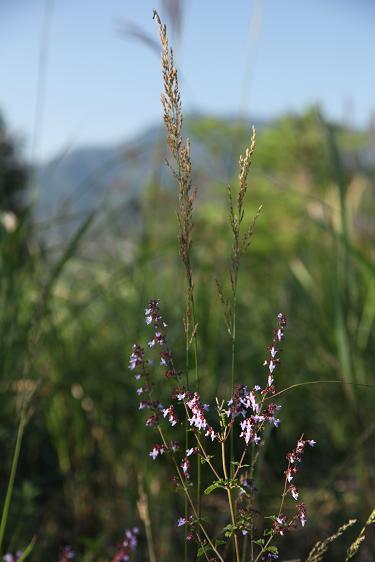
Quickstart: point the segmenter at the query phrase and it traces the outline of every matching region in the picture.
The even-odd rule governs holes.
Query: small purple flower
[[[169,406],[169,407],[162,410],[163,416],[164,417],[168,417],[168,419],[172,426],[174,426],[177,424],[178,420],[178,419],[174,411],[174,409],[172,405]]]
[[[134,371],[136,367],[143,364],[144,351],[142,347],[137,344],[133,344],[132,352],[130,356],[129,365],[129,369]]]
[[[304,504],[302,503],[298,505],[297,506],[297,510],[296,515],[300,520],[302,527],[304,527],[307,521],[306,516],[306,509]]]
[[[180,465],[180,466],[182,469],[184,477],[188,479],[190,478],[189,471],[190,467],[190,463],[186,456],[182,461]]]
[[[217,435],[213,428],[209,426],[205,434],[206,437],[210,437],[212,442],[213,442]]]
[[[297,500],[299,496],[298,490],[297,490],[296,486],[292,485],[290,487],[290,491],[292,496],[294,500]]]
[[[195,426],[198,430],[207,429],[208,424],[205,418],[204,411],[199,395],[195,392],[193,396],[187,403],[188,408],[192,411],[192,416],[188,419],[190,426]]]
[[[197,453],[197,448],[195,447],[193,447],[189,449],[186,449],[186,456],[188,457],[195,453]]]
[[[123,562],[128,561],[130,557],[131,551],[135,550],[137,543],[137,537],[139,530],[136,526],[132,529],[125,529],[125,536],[123,541],[117,548],[116,552],[112,558],[112,562]]]

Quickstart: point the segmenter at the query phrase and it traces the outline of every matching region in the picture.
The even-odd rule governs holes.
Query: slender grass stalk
[[[33,537],[31,541],[28,546],[27,546],[18,560],[18,562],[24,562],[28,557],[31,553],[33,549],[37,539],[36,537]]]
[[[237,307],[237,299],[238,279],[241,256],[249,247],[253,233],[256,221],[260,213],[260,207],[250,226],[243,232],[242,224],[245,215],[244,204],[248,186],[247,180],[249,171],[251,164],[251,159],[255,149],[256,141],[256,133],[253,126],[250,145],[239,159],[239,188],[235,205],[233,201],[232,189],[228,185],[229,220],[233,239],[232,244],[230,275],[232,294],[231,308],[228,315],[229,323],[228,330],[231,336],[231,392],[234,393],[235,385],[235,365],[236,343]],[[234,445],[234,436],[232,431],[230,438],[230,474],[233,475]]]
[[[163,25],[157,12],[154,10],[154,17],[159,27],[160,38],[162,47],[162,65],[164,92],[161,97],[164,114],[164,121],[167,131],[167,143],[176,166],[166,161],[177,181],[179,188],[179,194],[177,208],[177,214],[179,227],[178,239],[179,243],[179,253],[184,266],[186,279],[186,304],[184,316],[184,323],[186,346],[186,384],[189,389],[189,356],[191,341],[193,344],[193,348],[195,368],[195,380],[197,391],[199,391],[200,384],[198,354],[197,326],[194,298],[194,286],[191,262],[192,232],[193,225],[192,214],[196,193],[192,186],[191,169],[190,143],[188,138],[184,143],[182,136],[182,130],[183,118],[177,71],[174,65],[174,56],[173,49],[169,48],[169,44],[165,25]],[[201,467],[200,460],[197,456],[197,511],[199,519],[201,514]],[[186,442],[188,447],[188,429],[186,425]]]
[[[173,455],[172,460],[179,479],[183,490],[186,497],[191,508],[193,514],[197,522],[197,524],[211,548],[221,562],[225,562],[212,541],[209,536],[199,516],[196,508],[190,494],[185,482],[184,478],[176,461]],[[157,427],[164,446],[168,450],[168,445],[163,432],[159,424]]]
[[[37,76],[36,103],[35,101],[34,118],[31,147],[31,162],[33,166],[35,166],[37,153],[38,143],[42,130],[45,104],[45,98],[47,71],[49,48],[49,42],[51,25],[54,6],[54,0],[45,0],[44,17],[42,33],[40,42],[38,67]]]
[[[347,551],[346,555],[345,562],[347,562],[353,558],[358,552],[362,544],[365,539],[365,533],[368,526],[375,524],[375,509],[373,509],[355,541],[351,544]]]
[[[144,524],[146,533],[147,546],[149,558],[150,562],[157,562],[153,537],[151,521],[150,515],[149,511],[148,500],[144,487],[143,476],[139,475],[138,480],[139,500],[137,505],[139,514]]]
[[[189,387],[189,343],[187,335],[185,330],[185,371],[186,383],[188,389]],[[186,525],[185,527],[185,531],[184,554],[184,562],[187,562],[188,558],[188,540],[187,542],[188,530]],[[188,420],[186,417],[185,424],[185,450],[188,450],[189,446],[189,429]],[[187,497],[185,495],[185,501],[184,510],[185,518],[187,521],[189,514],[189,506]]]
[[[263,554],[263,553],[267,552],[267,548],[269,547],[271,543],[274,538],[274,534],[275,533],[271,532],[270,536],[266,543],[264,545],[255,559],[254,562],[258,562]],[[284,504],[288,485],[288,481],[286,477],[285,476],[284,484],[283,493],[282,491],[281,501],[278,514],[278,519],[280,517]],[[290,461],[288,467],[289,470],[290,465]],[[253,562],[253,558],[252,557],[251,562]]]
[[[243,544],[242,547],[242,553],[241,562],[246,562],[246,558],[248,545],[248,538],[247,534],[244,538]],[[253,558],[253,543],[251,538],[251,561]]]
[[[236,520],[234,507],[233,502],[232,493],[230,489],[226,488],[227,495],[233,529],[233,537],[235,553],[236,558],[236,562],[241,562],[240,559],[239,543],[238,538],[235,527],[236,527]],[[225,446],[225,442],[223,440],[221,443],[221,453],[223,472],[225,480],[228,480],[228,476],[226,464]]]
[[[20,419],[17,432],[16,441],[12,461],[11,469],[5,498],[2,513],[0,524],[0,556],[3,556],[3,542],[13,493],[14,483],[18,465],[21,448],[22,440],[26,423],[26,406],[24,403],[22,407]]]
[[[274,394],[272,398],[279,396],[296,388],[309,385],[324,384],[330,384],[349,385],[361,387],[375,390],[375,385],[360,383],[342,381],[332,380],[317,380],[315,381],[307,381],[300,383],[296,383],[285,388],[280,391],[278,391]],[[265,400],[269,400],[270,398],[266,396]]]

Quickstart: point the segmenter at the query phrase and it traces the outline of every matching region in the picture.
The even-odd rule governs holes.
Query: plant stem
[[[285,477],[284,487],[283,492],[281,497],[281,501],[279,510],[277,518],[278,517],[279,518],[282,512],[283,507],[285,499],[286,492],[288,484],[287,477]],[[259,553],[254,562],[258,562],[258,561],[263,553],[266,552],[267,547],[269,546],[272,541],[274,537],[274,532],[272,532],[268,540]],[[290,466],[290,461],[289,461],[287,470],[289,470]]]
[[[185,366],[186,386],[189,390],[189,343],[188,320],[187,313],[185,321],[186,322],[185,331],[185,345],[186,343],[185,352]],[[184,562],[188,562],[188,559],[187,526],[185,526],[185,531],[184,554]],[[185,449],[188,450],[189,446],[188,420],[186,418],[185,423]],[[184,507],[184,511],[186,521],[189,515],[188,510],[188,500],[185,494]]]
[[[18,428],[14,452],[13,454],[11,470],[4,503],[0,525],[0,557],[3,553],[2,550],[5,531],[13,492],[15,476],[17,470],[22,441],[26,420],[26,408],[24,405],[22,408],[20,420]]]
[[[193,514],[197,521],[197,523],[202,532],[211,548],[214,552],[221,562],[225,562],[213,543],[208,534],[205,528],[199,519],[198,514],[193,501],[186,486],[184,478],[176,461],[173,455],[172,459],[177,473],[186,497],[191,508]],[[162,429],[158,425],[158,430],[165,448],[168,449],[168,446],[163,433]]]
[[[244,539],[242,554],[242,558],[241,562],[246,562],[246,554],[247,550],[248,536],[246,535]],[[253,558],[251,554],[251,562]],[[251,548],[252,546],[252,541],[251,543]]]
[[[233,291],[232,316],[232,323],[231,330],[232,340],[231,363],[231,389],[232,397],[234,393],[235,379],[235,355],[236,333],[236,315],[237,293],[237,272],[235,272]],[[231,477],[233,476],[234,464],[233,466],[234,454],[234,434],[232,429],[230,437],[230,473]]]
[[[222,479],[211,462],[199,438],[198,433],[197,431],[194,431],[194,433],[196,440],[205,460],[211,469],[213,473],[218,480]]]
[[[18,562],[23,562],[29,555],[32,551],[34,546],[37,539],[35,536],[34,536],[28,546],[27,546],[18,560]]]
[[[138,507],[139,515],[143,522],[145,527],[148,553],[150,562],[157,562],[155,551],[152,529],[151,520],[149,511],[148,500],[144,487],[143,475],[138,474],[138,480],[139,498]]]
[[[240,562],[240,555],[238,537],[235,530],[236,522],[232,494],[230,489],[226,488],[231,517],[232,524],[233,528],[233,534],[235,550],[236,558],[236,562]],[[228,475],[226,466],[225,451],[225,444],[223,440],[221,443],[222,462],[224,477],[226,481],[228,479]]]
[[[193,326],[193,341],[194,349],[195,371],[197,390],[199,393],[199,385],[200,381],[199,376],[198,353],[198,349],[196,329],[196,325],[195,308],[193,290],[193,285],[191,281],[191,287],[188,288],[191,292],[191,311]],[[197,506],[198,518],[201,514],[201,464],[200,459],[198,454],[197,456]]]

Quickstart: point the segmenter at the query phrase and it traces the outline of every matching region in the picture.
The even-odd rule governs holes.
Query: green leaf
[[[93,211],[83,222],[78,228],[74,235],[70,241],[65,251],[53,269],[50,277],[45,288],[45,299],[47,300],[53,288],[55,283],[59,277],[65,266],[69,261],[74,254],[81,240],[91,225],[96,214],[96,211]]]
[[[215,489],[220,488],[225,488],[225,482],[222,480],[218,480],[209,486],[204,490],[204,494],[207,495],[211,494]]]
[[[236,461],[232,461],[231,464],[235,466],[241,465],[240,464],[240,462]],[[248,464],[243,464],[242,463],[241,468],[248,468],[252,465]]]
[[[204,555],[212,550],[211,547],[207,546],[202,546],[198,549],[197,554],[197,559],[202,558]]]
[[[230,537],[233,536],[238,529],[239,528],[235,525],[229,524],[224,527],[225,534],[226,537]]]

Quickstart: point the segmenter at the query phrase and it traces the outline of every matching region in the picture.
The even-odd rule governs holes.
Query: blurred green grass
[[[39,537],[31,560],[53,559],[60,543],[74,544],[85,562],[104,559],[108,546],[117,542],[124,527],[138,521],[136,475],[144,474],[160,560],[175,560],[183,538],[176,533],[175,519],[182,508],[168,485],[168,468],[162,463],[152,463],[147,454],[154,437],[138,413],[134,385],[127,363],[132,343],[149,341],[142,312],[149,298],[160,298],[177,364],[184,365],[184,336],[183,332],[184,282],[177,251],[175,202],[176,194],[159,184],[157,174],[151,176],[139,208],[140,228],[127,241],[114,235],[110,254],[92,252],[91,234],[97,218],[94,214],[75,233],[58,262],[52,260],[30,235],[28,214],[20,216],[16,230],[0,232],[0,336],[1,340],[0,425],[2,493],[5,491],[16,431],[18,404],[24,385],[40,384],[33,400],[33,412],[26,429],[7,535],[10,550],[28,543],[34,533]],[[375,295],[373,249],[373,229],[367,219],[374,210],[374,169],[360,165],[358,152],[370,142],[369,135],[327,123],[317,109],[303,116],[287,116],[260,132],[250,179],[250,216],[263,204],[251,250],[243,261],[238,293],[238,356],[237,379],[253,385],[264,377],[262,363],[277,311],[283,311],[289,320],[281,367],[277,381],[278,389],[309,380],[333,380],[349,383],[373,384]],[[319,442],[300,482],[310,514],[309,527],[291,538],[285,556],[308,551],[316,539],[324,537],[350,516],[365,520],[374,503],[374,391],[354,385],[323,384],[298,388],[283,397],[282,425],[265,451],[260,482],[260,509],[271,510],[274,493],[278,490],[286,454],[302,431]],[[197,199],[193,250],[202,392],[207,399],[230,394],[230,340],[226,333],[215,278],[227,285],[230,247],[224,183],[207,186]],[[246,129],[210,119],[194,120],[191,131],[219,161],[225,151],[236,161],[247,137]],[[25,381],[24,367],[31,353],[33,360]],[[97,239],[109,225],[101,219]],[[29,337],[38,321],[38,340]],[[330,560],[338,560],[342,550],[332,551]]]

